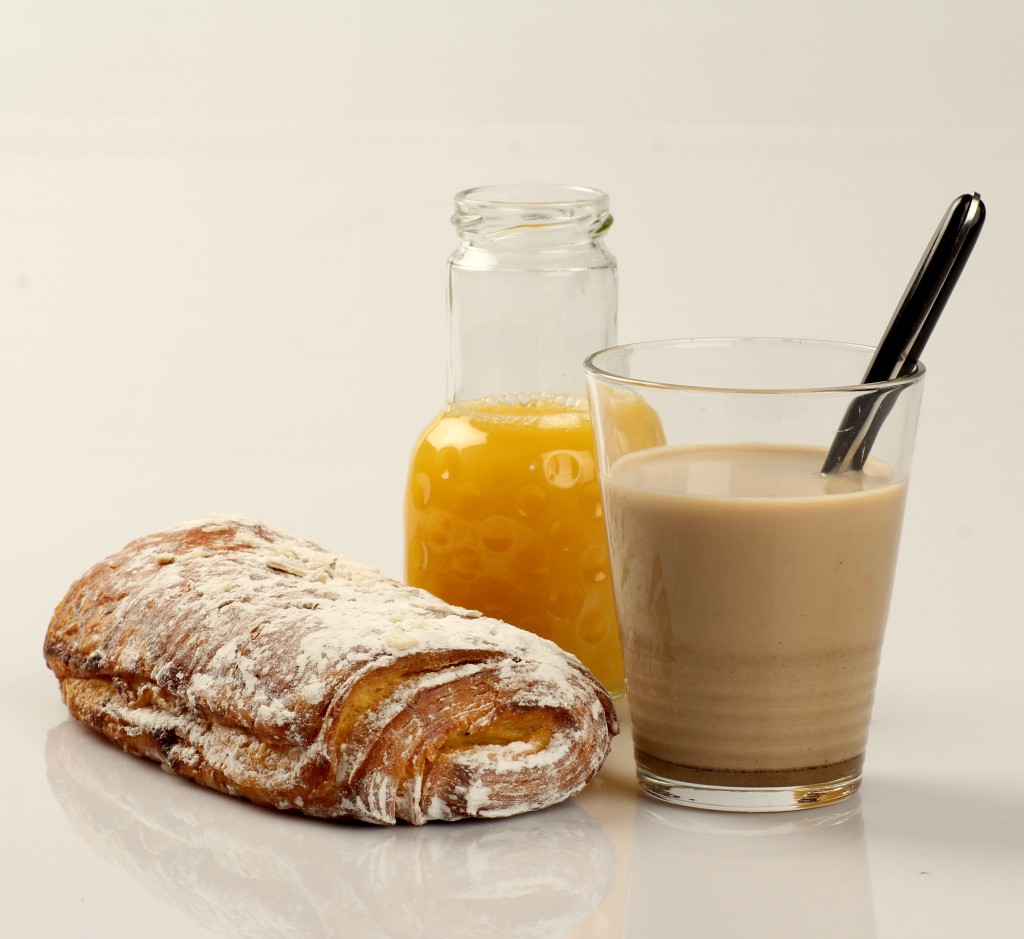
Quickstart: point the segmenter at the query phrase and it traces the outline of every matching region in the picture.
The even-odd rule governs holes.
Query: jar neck
[[[536,185],[487,187],[457,194],[453,219],[462,242],[449,261],[448,293],[451,333],[448,393],[449,401],[468,401],[492,397],[505,398],[539,394],[572,397],[585,395],[584,358],[592,352],[614,344],[617,309],[617,273],[615,260],[601,240],[612,222],[606,193],[578,187]]]

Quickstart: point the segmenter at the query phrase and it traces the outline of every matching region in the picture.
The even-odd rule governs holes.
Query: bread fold
[[[367,566],[245,517],[210,517],[141,538],[95,566],[73,584],[51,619],[43,651],[71,714],[135,755],[147,757],[200,784],[268,806],[328,818],[352,817],[379,824],[511,815],[548,806],[579,792],[601,767],[618,726],[610,697],[580,662],[544,639],[399,584]]]

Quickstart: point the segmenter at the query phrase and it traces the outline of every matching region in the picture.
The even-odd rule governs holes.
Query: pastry
[[[376,570],[250,519],[213,516],[141,538],[98,564],[74,583],[52,617],[43,650],[71,714],[131,752],[206,786],[272,807],[328,818],[350,817],[380,824],[512,815],[557,803],[580,791],[601,767],[618,726],[611,698],[579,661],[544,639],[392,581]]]

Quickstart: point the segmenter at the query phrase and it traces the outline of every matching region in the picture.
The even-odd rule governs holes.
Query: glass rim
[[[797,337],[763,336],[720,336],[648,340],[617,345],[591,353],[584,361],[584,368],[588,374],[600,379],[627,386],[706,393],[761,395],[801,395],[831,393],[860,393],[905,387],[921,382],[927,369],[919,360],[910,374],[868,384],[861,381],[838,385],[824,385],[789,387],[746,387],[738,385],[701,385],[662,381],[622,375],[601,366],[598,360],[603,356],[656,347],[690,347],[732,344],[793,345],[865,352],[869,358],[875,352],[874,347],[858,343]]]

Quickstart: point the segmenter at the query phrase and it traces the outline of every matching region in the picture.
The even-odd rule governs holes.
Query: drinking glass
[[[867,385],[858,383],[874,351],[870,347],[803,339],[731,338],[654,341],[606,349],[587,358],[586,367],[640,786],[661,800],[710,809],[775,812],[832,803],[853,793],[860,784],[877,673],[896,563],[924,372],[920,364],[908,377]],[[834,441],[850,444],[853,458],[827,473]]]

